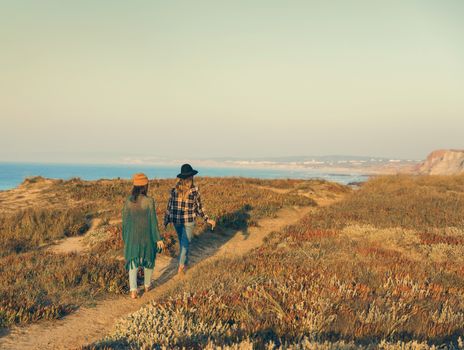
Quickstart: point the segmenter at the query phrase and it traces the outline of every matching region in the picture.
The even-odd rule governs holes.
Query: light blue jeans
[[[137,274],[138,268],[134,266],[136,264],[132,263],[129,270],[129,281],[130,291],[136,291],[137,289]],[[153,273],[153,269],[145,268],[144,269],[144,284],[146,287],[150,287],[151,283],[151,278]]]
[[[188,263],[189,244],[193,237],[193,232],[195,224],[194,222],[190,223],[187,223],[179,225],[174,225],[175,229],[177,233],[180,247],[179,260],[179,265],[187,265]]]

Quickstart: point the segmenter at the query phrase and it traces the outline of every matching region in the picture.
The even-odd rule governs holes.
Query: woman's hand
[[[210,226],[211,224],[211,230],[215,230],[214,229],[216,226],[216,221],[211,219],[208,219],[207,222]]]
[[[160,241],[157,242],[157,248],[158,250],[162,250],[166,247],[165,246],[164,242],[160,240]]]

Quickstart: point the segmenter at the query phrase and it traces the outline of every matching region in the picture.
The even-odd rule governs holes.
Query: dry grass
[[[88,214],[90,210],[87,206],[77,208],[59,209],[52,208],[34,207],[27,209],[22,209],[12,213],[4,213],[0,214],[0,257],[13,253],[18,253],[34,249],[41,245],[60,238],[78,235],[85,233],[89,227],[88,224]]]
[[[0,299],[0,327],[7,327],[13,324],[24,324],[43,319],[57,318],[72,311],[87,301],[91,302],[107,293],[121,293],[127,290],[127,277],[122,262],[116,259],[122,248],[121,229],[120,216],[122,205],[131,188],[130,181],[117,180],[83,181],[79,179],[53,181],[36,178],[25,182],[22,195],[41,189],[34,196],[29,208],[19,205],[21,209],[4,211],[0,213]],[[256,223],[259,218],[273,216],[277,210],[285,206],[304,205],[316,205],[311,199],[296,195],[285,195],[266,190],[251,187],[248,179],[199,178],[197,182],[201,189],[205,208],[218,222],[218,231],[230,228],[242,228]],[[82,234],[88,229],[89,220],[101,217],[102,223],[98,229],[104,239],[94,242],[88,255],[46,253],[40,246],[67,236]],[[175,184],[173,180],[158,180],[150,182],[150,194],[156,199],[158,218],[161,226],[170,188]],[[171,255],[176,252],[175,232],[171,229],[161,232],[166,238]],[[2,193],[2,199],[17,203],[16,192],[14,190],[9,198],[7,193]],[[200,223],[199,234],[207,227]]]
[[[262,348],[333,349],[337,348],[426,349],[439,345],[443,348],[462,348],[461,336],[464,332],[464,249],[461,244],[464,233],[464,176],[448,177],[417,177],[395,176],[374,179],[339,203],[309,215],[299,223],[271,236],[267,243],[244,258],[223,260],[197,269],[188,283],[117,324],[113,333],[92,348],[106,348],[211,347],[215,344],[234,347]]]
[[[368,224],[383,228],[394,227],[408,228],[418,230],[429,230],[433,228],[462,227],[464,223],[464,176],[444,177],[429,177],[423,176],[417,177],[405,176],[378,177],[368,182],[362,186],[361,190],[354,193],[345,200],[320,212],[320,215],[312,218],[312,226],[341,228],[351,223]]]
[[[98,255],[56,254],[37,251],[20,254],[13,254],[0,259],[0,274],[2,282],[0,289],[0,327],[7,327],[13,324],[24,324],[43,319],[49,319],[58,318],[74,310],[88,299],[92,300],[105,293],[123,293],[126,289],[126,275],[123,262]]]

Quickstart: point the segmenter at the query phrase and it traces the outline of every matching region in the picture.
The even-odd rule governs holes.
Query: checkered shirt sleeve
[[[182,224],[195,221],[196,216],[201,216],[206,222],[209,218],[205,213],[203,209],[200,195],[199,191],[197,187],[193,187],[184,201],[179,197],[175,188],[171,190],[171,194],[170,198],[168,202],[167,208],[164,219],[164,225],[167,226],[171,222],[174,224]]]

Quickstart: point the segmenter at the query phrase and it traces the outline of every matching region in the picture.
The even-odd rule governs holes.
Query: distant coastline
[[[130,178],[134,172],[143,171],[151,178],[173,178],[177,175],[180,163],[167,165],[143,164],[70,164],[48,163],[26,163],[0,162],[0,190],[8,190],[16,187],[23,182],[25,178],[36,176],[58,179],[66,179],[77,177],[88,180],[123,178]],[[345,184],[362,182],[367,180],[370,174],[359,171],[348,171],[351,169],[339,169],[344,171],[339,171],[333,168],[321,169],[304,168],[293,165],[285,166],[281,165],[277,166],[240,166],[236,164],[229,164],[200,161],[195,161],[195,165],[200,171],[200,176],[223,177],[245,177],[271,179],[286,178],[312,179],[316,178]]]
[[[264,158],[247,159],[223,158],[199,159],[195,161],[195,165],[200,166],[214,168],[255,169],[263,169],[283,171],[296,171],[317,172],[327,174],[341,174],[376,175],[406,173],[410,173],[419,164],[420,160],[409,160],[373,157],[351,156],[313,156],[311,157],[286,157]],[[139,157],[137,158],[124,158],[123,163],[128,164],[172,166],[183,163],[189,160],[169,160],[161,158],[149,157]]]

